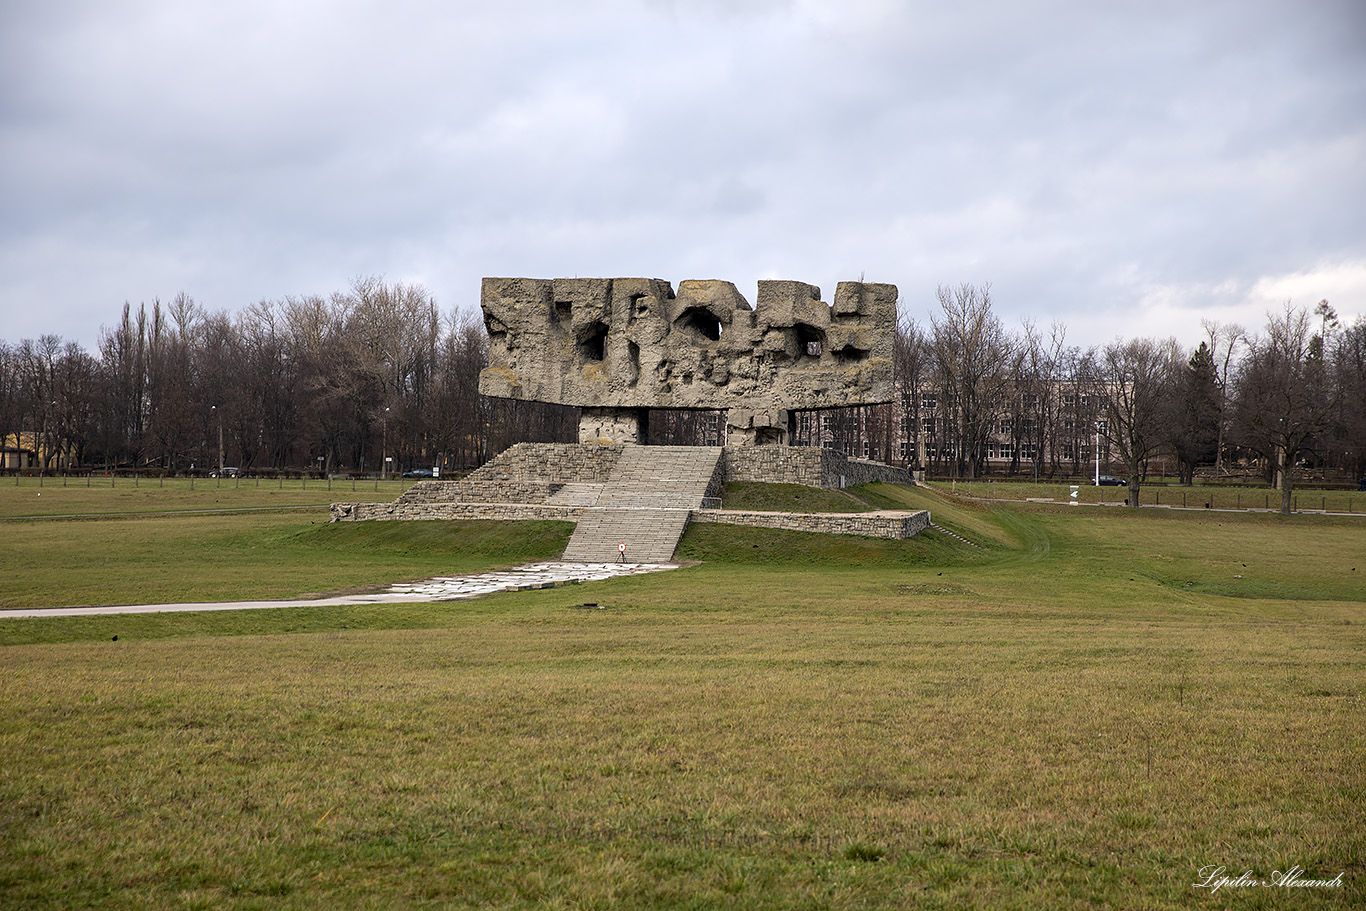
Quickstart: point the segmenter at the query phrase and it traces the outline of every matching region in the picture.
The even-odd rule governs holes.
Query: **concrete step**
[[[666,563],[672,560],[673,553],[687,525],[689,512],[685,509],[609,508],[591,508],[584,511],[562,558],[565,562],[606,563],[621,561],[635,563]],[[617,546],[624,543],[627,547],[623,555]]]
[[[627,446],[596,499],[596,507],[584,511],[562,559],[569,562],[609,562],[668,563],[688,523],[688,510],[702,505],[703,499],[719,485],[722,449],[714,447]],[[618,546],[626,544],[624,557]]]
[[[682,508],[699,506],[710,489],[718,485],[722,450],[717,447],[632,446],[624,450],[599,501],[599,505],[643,506],[654,505]]]

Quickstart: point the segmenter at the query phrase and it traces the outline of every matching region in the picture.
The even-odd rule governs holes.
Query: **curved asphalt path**
[[[312,599],[173,603],[0,610],[0,619],[62,617],[170,612],[195,612],[379,604],[418,603],[459,600],[502,591],[532,590],[679,568],[674,564],[647,564],[625,563],[591,564],[554,562],[530,564],[508,570],[430,579],[420,582],[395,584],[385,592]]]

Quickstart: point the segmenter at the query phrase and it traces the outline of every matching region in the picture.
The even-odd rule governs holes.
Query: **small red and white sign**
[[[626,550],[626,545],[624,542],[618,544],[618,551],[623,554]]]

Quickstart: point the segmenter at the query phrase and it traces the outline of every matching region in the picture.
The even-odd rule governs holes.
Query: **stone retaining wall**
[[[911,484],[915,483],[908,469],[874,461],[848,458],[836,452],[844,461],[841,473],[846,479],[845,486],[877,482]],[[829,486],[838,486],[836,482]],[[832,479],[838,481],[837,477]]]
[[[876,514],[795,514],[714,510],[693,510],[689,513],[691,521],[824,533],[898,539],[911,538],[930,524],[930,512],[922,511],[898,515]],[[476,519],[508,521],[547,520],[577,522],[583,513],[583,507],[551,506],[530,504],[443,503],[409,504],[392,503],[332,504],[332,521],[401,520],[464,520]]]
[[[898,515],[876,514],[800,514],[711,510],[694,510],[690,515],[692,521],[811,532],[826,534],[836,534],[898,539],[912,537],[930,525],[930,512],[922,511]]]
[[[559,482],[601,483],[608,480],[624,449],[623,444],[590,444],[519,443],[511,447],[480,468],[466,476],[464,480],[472,482],[496,481]]]
[[[907,471],[883,463],[850,459],[838,451],[813,447],[756,446],[752,447],[726,447],[724,451],[725,481],[787,483],[824,488],[838,488],[877,481],[896,483],[909,483],[911,479]]]
[[[480,503],[524,503],[529,504],[542,503],[564,486],[563,482],[517,481],[478,481],[462,480],[459,484],[459,500],[463,502]]]
[[[583,511],[583,507],[558,506],[507,503],[503,504],[473,503],[434,503],[404,504],[396,501],[388,503],[331,504],[331,521],[402,520],[441,520],[482,519],[504,521],[550,520],[577,523]]]
[[[517,519],[561,518],[576,522],[580,509],[576,507],[543,507],[549,512],[537,512],[547,499],[568,483],[605,484],[620,460],[625,447],[619,444],[519,444],[509,448],[488,464],[458,481],[421,480],[391,504],[333,504],[333,520],[384,519],[442,519],[465,518]],[[725,447],[705,496],[718,497],[721,482],[744,481],[800,484],[813,487],[837,488],[878,481],[909,483],[908,472],[882,463],[851,459],[832,449],[779,446]],[[887,537],[906,537],[917,532],[835,531],[840,523],[821,516],[798,516],[801,526],[754,522],[738,522],[773,527],[796,527],[819,530],[828,526],[831,533],[870,534]],[[882,528],[865,517],[852,519],[851,528]]]
[[[824,488],[837,488],[878,481],[909,483],[912,479],[906,470],[882,463],[849,458],[835,449],[766,445],[740,447],[724,446],[721,473],[724,481],[750,481],[774,483],[792,483]],[[481,485],[477,488],[491,496],[487,482],[524,482],[532,484],[606,483],[625,449],[622,444],[579,444],[521,443],[513,446],[459,482],[421,482],[413,488],[444,484]],[[501,497],[490,502],[507,501]]]
[[[542,503],[564,486],[563,482],[508,480],[494,481],[465,479],[457,481],[419,481],[404,493],[396,502],[409,505],[433,503],[461,502],[474,503]]]
[[[400,496],[396,502],[406,504],[453,501],[459,499],[459,481],[423,480],[417,482]]]

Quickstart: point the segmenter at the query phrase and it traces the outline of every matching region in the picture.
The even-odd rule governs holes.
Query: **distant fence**
[[[1069,483],[1033,483],[985,479],[972,481],[954,480],[937,480],[928,485],[940,490],[984,500],[1047,502],[1070,502],[1070,487],[1077,486],[1080,504],[1127,505],[1130,491],[1124,486],[1095,487],[1090,480],[1080,480]],[[1144,507],[1258,511],[1280,511],[1281,491],[1264,487],[1198,486],[1190,487],[1149,484],[1140,487],[1139,504]],[[1366,493],[1355,489],[1307,487],[1292,491],[1292,510],[1298,512],[1323,512],[1353,514],[1366,514]]]
[[[52,471],[42,472],[25,470],[7,470],[0,474],[0,485],[43,487],[160,487],[175,486],[227,488],[323,489],[332,490],[385,489],[398,490],[400,494],[417,482],[392,475],[382,481],[377,475],[323,475],[298,472],[285,472],[216,477],[206,473],[183,473],[123,471]]]

